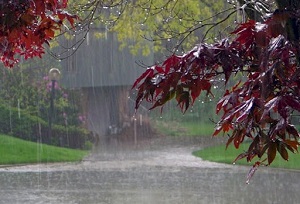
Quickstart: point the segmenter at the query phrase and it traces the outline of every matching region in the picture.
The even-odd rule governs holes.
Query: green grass
[[[165,135],[176,136],[210,136],[213,134],[214,130],[214,124],[212,123],[202,123],[198,121],[180,121],[182,122],[170,121],[156,120],[154,123],[154,127],[161,133]]]
[[[201,158],[205,160],[223,163],[231,164],[238,155],[243,152],[249,147],[249,143],[246,143],[241,145],[239,149],[235,149],[232,145],[229,146],[227,150],[225,150],[225,145],[223,145],[212,147],[207,148],[193,152],[193,156],[194,155]],[[296,154],[289,152],[289,161],[285,161],[285,160],[281,158],[280,154],[277,151],[276,157],[272,164],[269,166],[278,168],[295,169],[300,169],[300,161],[299,163],[300,156],[298,153]],[[243,159],[236,162],[236,164],[245,165],[254,165],[252,164],[259,159],[256,156],[252,161],[251,163],[247,163],[246,159]]]
[[[88,151],[77,150],[57,147],[53,146],[26,141],[16,138],[4,135],[0,135],[0,164],[16,164],[35,163],[58,162],[70,162],[79,161],[83,159],[88,153]]]

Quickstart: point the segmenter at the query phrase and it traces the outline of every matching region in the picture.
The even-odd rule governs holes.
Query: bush
[[[10,107],[0,104],[0,132],[6,134],[23,139],[35,142],[39,141],[40,142],[47,143],[52,145],[83,149],[85,145],[86,141],[88,141],[88,136],[89,132],[85,129],[75,126],[71,126],[53,125],[51,138],[49,138],[49,126],[47,122],[36,116],[31,115],[25,111]]]
[[[85,129],[79,127],[73,126],[67,126],[67,127],[59,125],[54,125],[52,128],[52,135],[50,139],[52,145],[56,145],[57,146],[74,148],[79,149],[83,149],[85,146],[86,141],[88,140],[88,136],[89,132]],[[49,130],[48,127],[44,127],[42,133],[43,135],[47,135]]]
[[[90,141],[86,141],[84,145],[84,148],[82,149],[87,150],[92,150],[93,146],[93,143]]]
[[[35,140],[36,138],[36,124],[45,122],[38,118],[38,117],[27,114],[23,111],[15,108],[9,107],[6,106],[1,104],[0,107],[0,131],[3,133],[15,136],[17,136],[23,139],[30,140]]]

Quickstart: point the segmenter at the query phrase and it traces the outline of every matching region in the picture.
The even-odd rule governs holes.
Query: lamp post
[[[59,69],[55,68],[51,68],[48,75],[51,82],[51,88],[50,103],[49,120],[49,124],[48,141],[47,141],[50,145],[52,134],[52,124],[54,109],[55,90],[55,85],[56,81],[60,79],[60,73]]]

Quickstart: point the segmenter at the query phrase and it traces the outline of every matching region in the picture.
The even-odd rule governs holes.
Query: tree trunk
[[[288,38],[291,42],[298,43],[300,38],[300,25],[298,21],[299,20],[292,16],[289,16],[286,21],[285,23],[285,27],[287,32],[287,40]],[[280,12],[288,12],[289,14],[293,14],[293,12],[295,12],[300,9],[300,1],[298,0],[276,0],[276,4],[279,11]]]

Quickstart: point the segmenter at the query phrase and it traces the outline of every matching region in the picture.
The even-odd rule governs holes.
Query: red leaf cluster
[[[67,0],[60,1],[58,0],[21,0],[11,1],[5,0],[0,3],[1,8],[0,15],[0,48],[1,60],[5,66],[11,67],[18,62],[18,57],[23,55],[25,59],[38,56],[39,58],[44,52],[44,43],[48,44],[49,40],[54,39],[55,31],[60,29],[64,21],[68,21],[72,27],[77,17],[70,14],[65,11],[67,4]]]
[[[247,151],[238,156],[236,160],[246,158],[249,162],[256,156],[260,159],[266,154],[268,165],[272,163],[278,151],[283,159],[288,160],[287,150],[296,153],[298,146],[299,133],[291,122],[291,116],[296,111],[300,112],[300,72],[298,54],[299,47],[298,43],[287,39],[285,31],[275,14],[261,24],[252,20],[238,26],[236,30],[231,33],[233,40],[224,39],[220,42],[211,45],[205,44],[200,44],[183,56],[172,55],[161,65],[156,65],[147,69],[143,75],[137,79],[133,87],[137,89],[136,109],[143,100],[153,103],[152,108],[163,105],[172,98],[176,99],[181,109],[184,113],[203,91],[207,94],[212,95],[211,88],[214,82],[223,76],[226,84],[233,74],[240,73],[246,76],[246,80],[241,81],[230,89],[226,90],[224,95],[216,106],[216,111],[219,115],[222,111],[222,116],[216,127],[214,134],[232,132],[226,145],[233,143],[237,149],[247,136],[252,141]],[[263,162],[257,162],[253,168],[255,169]]]

